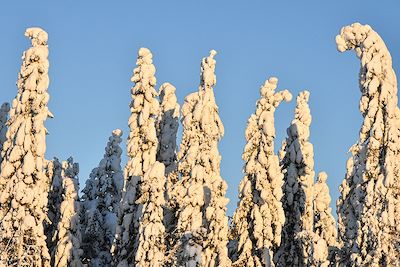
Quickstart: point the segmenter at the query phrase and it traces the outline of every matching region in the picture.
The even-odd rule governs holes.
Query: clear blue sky
[[[311,129],[311,141],[314,145],[316,171],[327,171],[333,200],[338,199],[338,188],[344,176],[349,147],[357,140],[361,119],[358,107],[360,93],[358,87],[359,62],[353,52],[342,54],[337,52],[334,39],[342,26],[358,21],[364,24],[369,24],[381,35],[392,54],[395,70],[399,70],[400,48],[400,1],[368,1],[281,1],[279,5],[270,1],[3,1],[0,5],[0,22],[2,26],[0,48],[0,101],[11,101],[16,95],[16,81],[21,62],[22,52],[29,47],[29,42],[24,36],[24,29],[35,25],[44,28],[49,34],[50,60],[50,108],[56,118],[47,121],[46,125],[50,133],[47,139],[47,158],[57,157],[64,160],[71,155],[80,163],[81,190],[92,168],[96,166],[103,155],[108,136],[114,128],[121,128],[127,137],[131,83],[130,78],[136,60],[137,50],[141,47],[147,47],[152,50],[157,71],[158,88],[164,81],[176,85],[178,98],[181,104],[186,95],[197,90],[199,82],[200,60],[212,49],[217,50],[217,82],[215,94],[226,132],[220,146],[222,157],[222,176],[228,182],[229,214],[233,214],[237,201],[238,184],[242,177],[242,165],[241,154],[245,143],[244,131],[248,117],[255,110],[255,103],[259,96],[259,86],[271,75],[279,77],[279,89],[288,88],[295,97],[300,90],[307,89],[311,92],[310,105],[313,118]],[[286,129],[292,120],[295,101],[281,104],[276,113],[277,150],[286,134]]]

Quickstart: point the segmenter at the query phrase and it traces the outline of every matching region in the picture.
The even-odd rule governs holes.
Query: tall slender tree
[[[331,266],[335,266],[336,262],[337,246],[338,246],[337,239],[337,232],[335,219],[332,214],[332,210],[330,206],[331,199],[327,182],[327,175],[324,171],[318,174],[317,182],[314,185],[314,234],[315,232],[313,254],[314,266],[319,266],[324,267]]]
[[[242,157],[245,162],[244,170],[245,175],[239,186],[239,202],[233,218],[233,237],[237,243],[234,266],[247,266],[251,267],[274,266],[273,257],[281,242],[281,233],[285,220],[285,216],[281,201],[282,197],[283,175],[279,165],[279,160],[274,150],[275,129],[274,122],[274,113],[276,109],[283,100],[290,101],[293,96],[286,90],[275,93],[278,81],[274,76],[266,80],[260,91],[261,97],[257,102],[256,111],[249,119],[245,134],[247,142]]]
[[[45,224],[45,233],[47,237],[47,245],[50,252],[56,250],[56,240],[52,240],[56,233],[58,225],[61,215],[61,209],[60,207],[63,199],[62,194],[63,190],[62,185],[62,164],[56,157],[52,161],[48,161],[46,169],[47,176],[51,178],[51,184],[48,195],[48,212],[47,210],[48,220]]]
[[[84,257],[83,261],[90,266],[97,267],[106,267],[110,266],[112,258],[110,250],[114,237],[119,203],[121,199],[121,194],[123,179],[123,175],[121,167],[121,158],[122,150],[120,146],[122,133],[121,129],[115,129],[112,133],[106,146],[104,156],[97,167],[93,169],[83,191],[81,216]]]
[[[314,237],[313,232],[314,221],[313,204],[313,187],[315,174],[314,169],[314,160],[313,145],[309,142],[311,118],[310,110],[308,105],[309,95],[309,91],[303,91],[298,96],[295,111],[295,117],[287,131],[288,136],[286,140],[285,149],[285,155],[281,162],[282,169],[284,170],[284,195],[282,200],[285,213],[285,222],[282,233],[282,241],[279,249],[275,256],[276,266],[312,266],[313,262],[312,254]]]
[[[1,166],[2,158],[3,144],[6,140],[7,124],[8,112],[9,114],[10,107],[9,103],[6,102],[2,104],[0,108],[0,174],[1,172]]]
[[[149,239],[145,235],[149,235],[148,231],[144,232],[144,228],[150,223],[149,219],[144,212],[160,204],[158,197],[148,190],[152,187],[147,184],[151,181],[156,182],[153,175],[154,173],[159,174],[159,171],[150,171],[154,168],[158,170],[161,168],[159,163],[155,167],[158,142],[156,127],[157,117],[159,113],[159,102],[157,98],[158,95],[155,89],[156,82],[155,73],[155,68],[150,50],[146,48],[141,48],[138,53],[137,66],[135,69],[131,80],[135,83],[132,91],[131,115],[129,121],[130,132],[127,142],[127,151],[129,159],[125,171],[125,181],[118,219],[115,244],[112,249],[115,256],[114,265],[119,267],[134,266],[141,266],[157,251],[163,251],[165,229],[162,227],[151,227],[153,238]],[[155,223],[158,225],[159,220],[163,221],[163,213],[159,213],[157,208],[152,216],[158,216],[151,223]],[[165,177],[158,177],[164,184]],[[158,256],[159,264],[164,261]],[[154,184],[155,188],[159,188],[158,184]],[[148,198],[142,197],[149,194]]]
[[[50,256],[46,244],[46,238],[43,227],[43,223],[47,216],[47,197],[50,180],[44,173],[44,157],[46,149],[46,137],[47,131],[43,124],[47,118],[52,116],[47,107],[49,96],[47,89],[49,84],[48,69],[49,65],[48,58],[47,33],[39,28],[28,28],[24,35],[31,39],[32,47],[25,51],[22,57],[23,61],[17,82],[18,92],[16,97],[13,101],[10,112],[9,127],[6,135],[7,139],[4,143],[2,153],[3,159],[0,177],[0,265],[11,266],[35,266],[45,267],[50,266]]]
[[[216,62],[214,58],[216,51],[212,50],[209,56],[203,59],[201,65],[200,85],[198,92],[193,93],[186,97],[185,102],[182,108],[183,136],[178,155],[179,165],[179,172],[181,179],[175,188],[176,192],[174,194],[177,198],[179,204],[177,228],[178,247],[175,266],[231,266],[227,251],[228,235],[228,219],[226,215],[226,206],[229,200],[225,196],[227,185],[220,175],[220,165],[221,157],[218,150],[218,144],[224,133],[223,125],[218,113],[218,108],[216,104],[213,89],[216,83],[215,68]]]
[[[337,203],[340,241],[342,242],[341,259],[341,264],[348,266],[400,266],[400,140],[400,112],[398,106],[397,85],[396,76],[392,66],[392,60],[389,52],[383,40],[369,25],[354,24],[344,27],[336,38],[337,47],[340,52],[354,49],[361,62],[359,78],[360,89],[362,94],[359,107],[364,119],[360,130],[359,139],[350,149],[352,155],[347,162],[347,172],[344,180],[340,188],[341,195]]]
[[[160,114],[158,124],[158,134],[159,146],[157,156],[157,160],[165,165],[165,174],[166,178],[165,191],[165,199],[166,201],[164,211],[164,222],[166,233],[166,243],[168,255],[168,262],[172,258],[175,241],[173,237],[173,231],[175,230],[177,221],[177,216],[176,218],[178,204],[172,195],[173,188],[178,180],[178,173],[177,156],[176,152],[177,148],[177,133],[179,125],[179,117],[180,107],[177,102],[177,98],[175,94],[176,88],[167,82],[161,85],[159,93],[160,101]]]
[[[83,267],[81,260],[83,252],[81,248],[81,237],[80,220],[79,216],[80,212],[80,205],[78,193],[79,191],[79,183],[78,179],[79,167],[78,163],[74,163],[71,157],[66,161],[62,161],[61,180],[62,180],[61,185],[62,200],[60,206],[60,214],[56,230],[52,241],[54,242],[55,246],[51,252],[52,260],[52,266],[57,267]]]

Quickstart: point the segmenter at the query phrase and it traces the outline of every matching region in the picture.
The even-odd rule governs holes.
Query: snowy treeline
[[[181,108],[178,103],[175,86],[165,81],[157,91],[153,55],[149,49],[140,47],[132,77],[129,129],[126,142],[128,158],[126,166],[122,166],[122,130],[113,131],[106,144],[104,156],[90,174],[80,197],[78,180],[79,166],[71,157],[65,161],[45,159],[47,129],[44,125],[46,118],[53,117],[47,106],[50,97],[47,91],[49,85],[47,33],[39,28],[28,28],[25,34],[33,45],[25,51],[17,83],[18,92],[11,104],[5,103],[0,107],[0,266],[61,267],[131,267],[138,266],[221,267],[304,266],[400,266],[400,110],[398,106],[396,76],[392,67],[392,59],[383,41],[370,26],[356,23],[342,29],[336,40],[338,51],[354,50],[361,61],[359,80],[361,93],[360,110],[364,119],[358,141],[351,148],[352,155],[347,162],[347,172],[340,189],[341,195],[337,202],[338,224],[330,208],[331,200],[325,172],[314,173],[314,147],[310,142],[311,111],[309,107],[310,92],[302,90],[297,97],[294,118],[287,129],[287,136],[278,152],[275,146],[275,111],[283,101],[291,101],[292,95],[288,90],[276,91],[279,79],[270,76],[261,87],[259,99],[245,129],[246,144],[243,151],[244,175],[239,186],[239,200],[232,221],[228,221],[226,193],[230,178],[221,178],[219,142],[225,133],[214,94],[216,87],[216,51],[211,50],[209,56],[203,58],[200,65],[200,83],[197,91],[187,95]],[[179,124],[183,126],[181,142],[177,142]]]

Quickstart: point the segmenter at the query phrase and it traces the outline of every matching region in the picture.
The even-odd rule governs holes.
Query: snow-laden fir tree
[[[47,176],[51,178],[51,183],[50,188],[48,194],[48,210],[47,212],[48,220],[45,224],[45,233],[47,237],[47,246],[50,252],[55,250],[56,242],[53,241],[53,237],[54,237],[57,230],[58,225],[61,214],[61,210],[60,207],[62,200],[62,164],[56,157],[51,161],[47,161],[45,169]]]
[[[176,89],[174,86],[169,83],[164,83],[160,88],[159,97],[160,95],[160,112],[158,128],[159,142],[159,149],[157,155],[157,160],[165,165],[165,171],[168,178],[170,176],[169,175],[177,170],[177,158],[176,154],[177,142],[177,133],[179,125],[179,117],[180,107],[177,101],[177,98],[175,93]],[[170,183],[175,183],[177,178],[175,174],[174,177],[168,179],[172,179]]]
[[[1,153],[3,150],[3,144],[6,140],[7,124],[6,126],[8,114],[10,109],[10,107],[9,103],[6,102],[2,104],[0,108],[0,173],[1,171],[2,153]]]
[[[286,90],[276,93],[278,78],[272,77],[266,80],[260,91],[261,97],[257,102],[256,111],[249,119],[245,134],[247,142],[242,157],[245,162],[244,170],[245,175],[239,186],[239,202],[233,218],[233,236],[236,240],[236,252],[234,256],[234,266],[247,266],[252,267],[273,266],[273,257],[281,242],[281,233],[285,220],[285,216],[281,201],[282,197],[283,175],[279,165],[279,160],[274,150],[275,129],[274,122],[274,113],[276,109],[283,100],[290,101],[293,96]]]
[[[216,52],[212,50],[209,56],[203,59],[201,65],[200,85],[198,92],[188,95],[182,108],[183,136],[178,155],[180,180],[174,189],[174,196],[179,204],[176,234],[178,245],[174,266],[219,266],[223,267],[231,265],[227,250],[228,236],[228,219],[226,215],[226,206],[229,200],[225,196],[227,185],[220,175],[220,165],[221,157],[218,150],[218,144],[224,133],[223,125],[218,113],[218,108],[215,101],[213,87],[216,83],[215,68],[216,62],[214,58]]]
[[[79,212],[80,214],[80,205],[78,193],[79,191],[79,181],[77,176],[79,171],[79,167],[78,163],[74,163],[72,158],[68,158],[68,160],[62,162],[61,179],[61,188],[62,200],[60,206],[60,216],[58,221],[57,228],[52,240],[55,244],[54,250],[51,253],[52,261],[51,266],[58,267],[82,267],[81,257],[83,253],[81,246],[81,234]]]
[[[163,197],[165,176],[160,177],[160,169],[164,173],[163,164],[156,162],[158,143],[156,125],[160,107],[157,97],[157,93],[154,87],[156,83],[155,72],[151,52],[146,48],[141,48],[138,53],[137,65],[131,79],[135,84],[132,90],[131,115],[128,123],[130,128],[127,144],[128,161],[125,170],[125,179],[123,193],[118,216],[118,223],[116,231],[115,243],[112,249],[114,256],[114,265],[119,267],[136,266],[148,266],[149,262],[155,266],[160,265],[164,260],[165,246],[164,241],[165,229],[163,225],[163,209],[159,207],[165,203],[159,198],[160,189]]]
[[[310,110],[308,105],[309,95],[309,91],[303,91],[297,97],[297,102],[295,110],[295,116],[290,126],[287,130],[288,135],[285,146],[285,155],[281,162],[281,166],[284,171],[284,182],[283,191],[284,195],[282,201],[285,214],[285,222],[282,233],[282,239],[280,247],[274,258],[276,266],[311,266],[313,263],[312,255],[313,243],[313,227],[314,223],[313,204],[313,187],[315,174],[314,169],[314,160],[313,145],[309,142],[311,118]]]
[[[348,266],[400,266],[400,139],[399,141],[400,115],[398,104],[396,76],[392,67],[392,61],[389,51],[380,36],[368,25],[354,24],[344,27],[336,38],[337,47],[340,52],[354,49],[361,62],[359,78],[360,89],[362,94],[359,107],[364,119],[359,135],[359,141],[350,148],[352,155],[347,162],[347,172],[344,180],[340,188],[341,196],[337,202],[339,230],[339,235],[342,246],[341,264]]]
[[[82,200],[81,220],[82,224],[82,236],[83,260],[88,266],[99,267],[110,267],[112,258],[110,250],[114,239],[118,208],[121,197],[121,193],[123,180],[123,173],[121,167],[121,158],[122,150],[120,146],[122,133],[121,129],[115,129],[110,137],[106,147],[103,159],[100,161],[99,166],[93,169],[83,191]]]
[[[22,57],[23,61],[17,83],[18,93],[12,104],[10,112],[9,126],[6,136],[7,140],[3,144],[1,172],[0,177],[0,266],[23,266],[44,267],[50,265],[50,256],[46,244],[46,238],[43,227],[43,223],[47,216],[47,196],[50,180],[44,171],[44,157],[46,149],[46,137],[47,131],[43,124],[47,118],[52,116],[47,107],[49,96],[47,90],[49,83],[48,71],[49,65],[48,58],[47,33],[39,28],[28,28],[24,34],[31,39],[32,47],[25,51]]]
[[[174,202],[174,199],[171,195],[174,186],[178,180],[177,167],[177,157],[176,153],[177,143],[177,134],[179,123],[179,117],[180,107],[177,102],[177,98],[175,94],[176,88],[172,85],[168,83],[161,84],[159,95],[160,99],[160,114],[158,124],[158,134],[159,146],[157,156],[157,160],[165,165],[165,174],[166,178],[165,193],[165,198],[166,200],[164,212],[164,224],[166,228],[166,239],[167,250],[170,251],[175,242],[172,233],[176,225],[176,221],[177,203]]]
[[[313,202],[314,210],[314,245],[313,254],[314,266],[319,266],[324,267],[331,266],[335,266],[336,261],[335,257],[337,252],[337,232],[335,219],[332,214],[332,210],[330,206],[331,199],[327,182],[327,174],[324,172],[320,172],[314,185],[314,198]]]

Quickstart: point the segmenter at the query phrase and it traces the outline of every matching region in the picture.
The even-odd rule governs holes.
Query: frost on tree
[[[334,266],[336,261],[335,257],[337,252],[337,232],[335,219],[332,214],[332,210],[330,206],[331,199],[327,182],[327,175],[324,171],[318,174],[317,182],[314,185],[314,198],[313,202],[314,208],[314,245],[313,254],[314,266]]]
[[[3,103],[0,108],[0,173],[1,171],[2,154],[3,148],[3,144],[6,140],[7,124],[6,126],[8,114],[10,109],[10,107],[9,103]]]
[[[352,266],[396,266],[400,265],[400,157],[400,143],[399,139],[400,115],[398,104],[396,76],[392,67],[392,60],[389,52],[380,36],[368,25],[354,24],[344,27],[336,38],[337,47],[340,52],[354,49],[361,62],[359,80],[361,93],[360,108],[364,120],[360,130],[358,142],[350,148],[352,155],[347,162],[347,171],[346,176],[340,188],[341,195],[337,203],[339,224],[339,235],[342,246],[341,264]]]
[[[180,107],[177,102],[177,98],[175,94],[176,88],[172,85],[168,83],[164,83],[161,87],[159,92],[160,102],[160,114],[158,124],[158,134],[159,146],[157,156],[157,160],[165,165],[165,174],[166,178],[165,193],[166,201],[164,213],[164,224],[166,228],[167,236],[167,242],[168,248],[172,247],[174,242],[172,235],[172,231],[175,229],[176,223],[177,202],[175,204],[171,195],[173,186],[178,181],[177,166],[177,157],[176,153],[177,143],[177,134],[179,123],[179,117]]]
[[[1,167],[0,186],[0,265],[11,266],[50,266],[50,256],[46,244],[46,240],[43,223],[47,216],[47,196],[50,180],[44,171],[44,157],[46,149],[46,137],[47,131],[43,124],[47,118],[52,116],[47,107],[49,96],[47,90],[49,83],[48,71],[49,65],[48,58],[47,33],[39,28],[28,28],[24,34],[31,39],[32,47],[25,51],[22,57],[23,61],[17,82],[18,92],[11,106],[9,124],[2,152],[3,160]]]
[[[238,206],[233,218],[233,234],[236,244],[236,255],[234,255],[234,266],[248,266],[250,267],[273,266],[273,256],[281,242],[281,234],[282,228],[285,222],[285,216],[281,201],[283,194],[282,190],[283,182],[283,174],[280,169],[278,156],[274,152],[275,129],[274,124],[274,113],[276,109],[283,100],[290,101],[292,97],[290,93],[286,90],[276,93],[275,90],[277,86],[278,79],[274,77],[270,77],[260,89],[261,97],[257,102],[256,111],[249,119],[245,134],[247,142],[242,157],[245,162],[244,170],[245,175],[239,186],[239,201]]]
[[[285,143],[285,154],[281,162],[281,166],[284,172],[284,176],[283,197],[282,201],[285,214],[285,222],[282,233],[282,239],[280,247],[274,258],[276,266],[310,266],[313,264],[312,253],[314,236],[313,233],[314,217],[313,210],[313,188],[315,172],[314,171],[314,160],[313,145],[309,142],[311,118],[310,110],[308,105],[309,95],[309,91],[302,91],[297,98],[297,104],[295,110],[295,117],[287,131],[288,136]]]
[[[55,245],[53,251],[51,251],[51,266],[58,267],[82,267],[81,258],[83,251],[81,248],[81,234],[79,213],[80,211],[80,206],[78,193],[79,191],[79,184],[78,177],[79,167],[78,163],[74,163],[71,157],[67,161],[63,161],[61,165],[61,194],[60,214],[56,230],[52,240]]]
[[[131,115],[128,123],[130,128],[127,144],[128,161],[125,170],[125,179],[123,193],[119,211],[115,242],[112,249],[115,256],[114,263],[117,267],[142,266],[154,256],[157,255],[156,260],[163,261],[158,251],[163,251],[165,229],[158,224],[163,221],[163,212],[159,213],[158,205],[160,205],[157,192],[159,185],[154,176],[155,174],[164,184],[165,176],[159,177],[160,164],[156,163],[158,144],[156,125],[160,107],[155,88],[156,80],[151,51],[146,48],[141,48],[138,53],[137,65],[131,79],[135,84],[132,90]],[[153,209],[155,211],[149,215],[143,212]],[[148,183],[154,183],[150,187]]]
[[[224,133],[223,125],[218,113],[218,108],[215,101],[213,87],[216,83],[215,68],[216,62],[214,58],[216,52],[212,50],[209,56],[203,59],[201,65],[200,85],[198,92],[188,95],[182,108],[183,136],[178,155],[180,180],[174,188],[174,196],[179,205],[176,235],[178,246],[175,252],[175,261],[174,266],[231,266],[227,250],[228,236],[228,219],[226,215],[226,206],[229,200],[225,196],[227,185],[220,175],[220,165],[221,157],[218,150],[218,144]]]
[[[122,150],[120,146],[122,133],[121,129],[115,129],[106,146],[104,156],[97,167],[93,169],[84,189],[83,189],[81,218],[82,224],[82,235],[83,261],[90,266],[97,267],[110,267],[112,258],[110,250],[114,239],[118,208],[121,197],[121,193],[123,180],[123,175],[121,167],[121,158]]]

